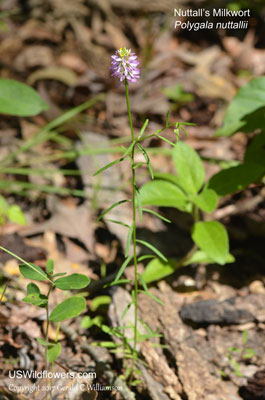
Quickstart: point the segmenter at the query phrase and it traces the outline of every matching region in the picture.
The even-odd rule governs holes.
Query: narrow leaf
[[[149,122],[149,119],[146,119],[142,127],[138,137],[137,139],[139,140],[143,135],[147,126]]]
[[[148,242],[147,242],[143,240],[137,239],[136,242],[141,244],[153,251],[154,253],[164,261],[167,262],[167,258],[154,246]]]
[[[136,202],[139,214],[139,218],[141,222],[142,221],[143,215],[142,209],[142,205],[140,193],[138,188],[137,187],[135,188]]]
[[[114,165],[124,160],[124,158],[120,158],[120,159],[115,160],[109,163],[95,172],[93,175],[94,176],[95,176],[108,169]]]
[[[100,220],[110,211],[114,208],[126,202],[130,202],[132,200],[126,199],[118,201],[113,204],[98,217],[98,220]]]
[[[144,212],[146,212],[156,216],[157,217],[164,221],[168,223],[171,223],[171,221],[160,214],[150,209],[144,208],[141,210]]]
[[[132,225],[130,227],[127,238],[125,253],[125,257],[127,257],[129,253],[132,237],[134,226],[133,222]]]
[[[119,270],[113,282],[114,285],[118,280],[119,282],[119,280],[127,266],[130,262],[132,260],[133,256],[132,255],[128,257],[124,260],[124,261]]]

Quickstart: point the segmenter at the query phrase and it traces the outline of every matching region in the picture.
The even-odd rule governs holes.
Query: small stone
[[[259,280],[256,280],[252,282],[249,286],[249,291],[250,293],[259,294],[264,294],[265,292],[265,288],[263,282]]]

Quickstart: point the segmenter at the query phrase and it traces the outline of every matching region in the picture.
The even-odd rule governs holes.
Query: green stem
[[[47,295],[48,301],[47,300],[46,311],[46,322],[47,320],[46,328],[45,339],[47,343],[49,338],[49,336],[48,338],[49,324],[50,320],[49,319],[49,296],[53,287],[53,285],[50,285]],[[48,369],[48,346],[46,346],[45,349],[45,355],[46,369]]]
[[[134,134],[132,120],[130,108],[129,96],[128,83],[127,79],[125,79],[125,86],[126,96],[127,112],[128,110],[129,123],[131,131],[131,139],[133,143],[134,141]]]
[[[135,146],[133,146],[130,157],[131,158],[132,180],[132,193],[133,199],[132,203],[133,213],[133,230],[132,234],[133,248],[134,272],[134,327],[133,350],[133,354],[131,372],[130,380],[132,380],[135,366],[135,356],[137,352],[137,333],[138,311],[138,275],[137,264],[136,241],[136,179],[134,166],[134,162]],[[131,114],[130,107],[129,97],[128,82],[126,78],[125,82],[126,98],[127,108],[131,133],[131,139],[133,143],[135,141]]]
[[[34,267],[35,266],[26,261],[22,258],[18,256],[9,250],[1,246],[0,245],[0,250],[2,250],[15,258],[20,261],[24,264],[25,264],[31,269],[39,274],[43,276],[44,280],[48,280],[51,284],[52,283],[52,279],[51,281],[44,273],[42,273]]]

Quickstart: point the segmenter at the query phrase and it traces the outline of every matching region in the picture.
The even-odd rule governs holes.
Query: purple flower
[[[112,74],[111,75],[118,78],[121,82],[126,79],[132,82],[136,82],[136,80],[140,78],[140,70],[136,67],[139,63],[135,54],[131,52],[131,49],[121,48],[116,51],[114,55],[111,56],[112,60],[110,69]]]

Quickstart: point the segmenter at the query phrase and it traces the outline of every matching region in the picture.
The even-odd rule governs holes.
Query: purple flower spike
[[[131,49],[121,48],[116,51],[114,55],[111,56],[112,60],[110,69],[112,74],[111,75],[118,78],[121,82],[126,79],[132,82],[136,82],[136,80],[140,78],[140,70],[136,67],[139,63],[135,54],[131,52]]]

